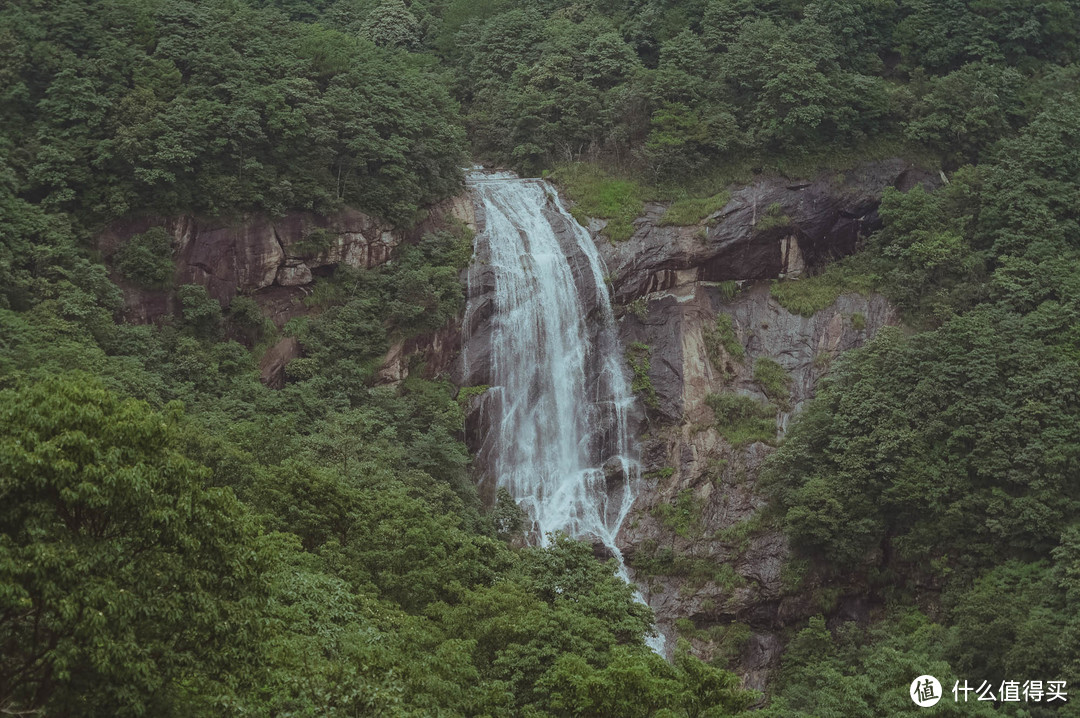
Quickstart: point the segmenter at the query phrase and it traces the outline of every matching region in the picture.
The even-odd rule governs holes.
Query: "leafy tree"
[[[14,165],[21,191],[50,208],[74,211],[85,219],[105,222],[136,211],[226,213],[237,210],[266,209],[277,213],[296,208],[334,209],[344,201],[397,221],[410,220],[420,204],[451,193],[459,188],[462,138],[454,104],[431,71],[400,53],[380,51],[366,40],[321,27],[285,21],[276,10],[251,8],[247,3],[169,1],[152,10],[140,0],[114,0],[85,15],[85,31],[77,37],[65,33],[70,13],[80,13],[78,2],[60,2],[43,9],[21,1],[6,7],[2,16],[18,37],[36,37],[40,62],[14,64],[24,120],[10,125],[8,141],[26,147]],[[310,10],[289,8],[301,16]]]
[[[372,272],[341,269],[311,296],[312,314],[286,328],[304,347],[279,392],[261,386],[248,349],[269,331],[255,302],[241,296],[224,312],[202,287],[180,287],[176,321],[141,328],[116,323],[122,296],[90,248],[101,226],[130,215],[331,212],[347,204],[406,227],[431,203],[459,191],[467,137],[475,156],[537,173],[557,162],[602,162],[622,178],[644,175],[677,199],[721,168],[791,166],[874,142],[874,153],[927,149],[951,175],[939,191],[887,192],[865,261],[910,324],[840,361],[774,458],[767,477],[792,546],[817,568],[826,598],[842,584],[892,601],[883,622],[863,628],[814,620],[790,642],[765,715],[891,715],[914,709],[903,690],[912,674],[1048,672],[1077,681],[1076,395],[1080,344],[1080,243],[1076,1],[684,0],[663,3],[470,1],[188,0],[11,1],[0,9],[0,388],[0,711],[41,710],[50,715],[437,715],[718,715],[742,710],[749,699],[732,676],[678,651],[669,665],[642,644],[652,618],[610,566],[595,561],[591,547],[556,536],[547,548],[513,549],[497,539],[521,518],[504,499],[485,517],[470,479],[454,388],[415,365],[397,386],[373,386],[388,347],[456,320],[465,301],[458,277],[469,256],[469,237],[439,232],[398,248],[393,262]],[[730,394],[709,398],[729,442],[775,441],[774,407]],[[120,249],[114,267],[144,287],[170,283],[168,238],[155,229]],[[652,191],[622,180],[581,196],[625,196],[608,218],[626,230]],[[693,533],[693,498],[688,492],[660,514]],[[779,403],[777,377],[761,370],[757,382]],[[938,624],[910,609],[914,589]],[[57,376],[78,365],[98,378]]]
[[[928,90],[914,108],[914,116],[906,125],[905,132],[906,136],[939,150],[957,164],[977,159],[979,150],[990,146],[1010,129],[1010,122],[1020,114],[1018,98],[1023,80],[1021,73],[1009,68],[979,63],[970,63],[945,76],[930,80]]]
[[[979,282],[986,272],[986,254],[973,247],[966,219],[973,210],[971,203],[972,196],[978,189],[978,176],[971,173],[957,174],[952,184],[941,192],[929,193],[919,186],[904,194],[888,189],[883,195],[880,211],[887,224],[872,240],[884,259],[880,264],[890,294],[903,308],[912,312],[921,311],[943,317],[954,311],[970,307],[986,292]]]
[[[217,300],[211,298],[203,285],[182,285],[177,291],[177,296],[181,304],[181,315],[184,322],[194,331],[197,336],[208,338],[216,336],[220,327],[222,316],[221,307]]]
[[[1054,545],[1065,521],[1076,513],[1078,497],[1066,478],[1072,455],[1072,406],[1058,392],[1074,385],[1068,360],[1040,361],[1048,349],[1032,336],[1033,325],[986,309],[951,320],[939,330],[904,341],[895,332],[885,332],[869,348],[838,368],[831,383],[778,453],[773,476],[781,482],[778,494],[797,544],[839,563],[860,561],[884,541],[906,558],[947,555],[978,564],[1001,560],[1004,552],[1048,552]]]
[[[0,512],[0,567],[3,607],[0,628],[0,700],[6,710],[92,715],[182,714],[185,707],[231,691],[226,677],[258,632],[252,618],[266,592],[258,577],[261,566],[251,520],[229,491],[204,487],[206,470],[178,453],[171,445],[179,409],[160,416],[138,401],[119,400],[86,375],[74,375],[3,393],[0,439],[0,484],[4,498]]]
[[[497,535],[504,540],[510,540],[520,536],[525,525],[527,515],[505,488],[500,487],[496,494],[496,500],[493,515],[493,519]]]
[[[946,630],[916,610],[894,610],[881,622],[865,630],[849,622],[830,632],[821,616],[810,619],[808,626],[797,634],[786,649],[774,700],[760,713],[765,716],[819,716],[829,718],[916,714],[923,709],[912,702],[907,691],[912,678],[927,673],[939,679],[946,694],[934,709],[942,715],[1004,715],[987,702],[955,703],[950,695],[952,683],[962,675],[945,659],[941,646]]]
[[[167,287],[172,284],[173,270],[171,238],[163,228],[155,227],[142,234],[135,235],[119,248],[114,256],[114,261],[118,270],[128,279],[143,287],[158,289]]]
[[[895,42],[909,64],[918,64],[935,71],[947,71],[967,62],[980,60],[1018,62],[1027,56],[1063,58],[1075,52],[1077,18],[1074,3],[1053,0],[1032,2],[1003,2],[985,6],[954,0],[932,3],[915,0],[901,2],[903,16],[894,29]]]
[[[419,28],[416,19],[409,11],[402,0],[383,0],[371,12],[364,26],[365,35],[377,45],[384,47],[397,47],[405,49],[414,49],[419,41]]]
[[[754,106],[750,112],[757,144],[790,149],[800,145],[812,144],[827,138],[852,138],[862,132],[864,127],[884,114],[884,100],[880,83],[842,70],[839,61],[839,53],[824,27],[808,19],[789,29],[764,20],[744,25],[730,53],[733,60],[730,76],[740,95],[752,97]]]
[[[1021,675],[1053,675],[1069,681],[1074,675],[1073,649],[1066,641],[1078,629],[1064,593],[1054,580],[1055,574],[1046,563],[1024,563],[1014,560],[1003,563],[984,573],[967,590],[957,590],[950,600],[953,623],[946,645],[957,666],[968,674],[983,676],[988,680],[999,682]]]
[[[273,329],[273,323],[264,317],[258,303],[250,297],[241,295],[234,298],[228,307],[228,324],[232,332],[236,332],[249,345],[259,340],[265,334]]]

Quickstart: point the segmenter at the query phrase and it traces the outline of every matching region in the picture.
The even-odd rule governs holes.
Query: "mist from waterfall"
[[[632,505],[640,471],[626,417],[635,402],[624,374],[625,360],[619,343],[602,262],[588,230],[580,226],[563,207],[554,188],[542,180],[520,179],[508,173],[490,174],[472,173],[468,180],[483,215],[483,231],[476,236],[477,256],[483,257],[494,276],[490,362],[490,391],[483,410],[490,412],[486,442],[491,447],[490,466],[498,487],[505,488],[529,515],[531,540],[546,545],[552,532],[562,531],[574,538],[602,544],[618,561],[623,579],[630,580],[615,539]],[[651,643],[656,651],[662,651],[662,636]]]

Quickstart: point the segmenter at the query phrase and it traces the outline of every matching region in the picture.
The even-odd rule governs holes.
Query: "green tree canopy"
[[[230,491],[205,487],[207,470],[181,455],[172,445],[176,409],[158,415],[139,401],[117,399],[87,375],[71,375],[0,395],[0,638],[0,704],[7,710],[89,715],[170,715],[189,701],[227,694],[230,673],[258,631],[252,620],[266,596],[254,526]]]

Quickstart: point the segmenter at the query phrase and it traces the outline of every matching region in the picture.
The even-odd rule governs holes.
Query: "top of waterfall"
[[[474,183],[492,181],[514,180],[521,179],[517,174],[511,171],[501,169],[487,168],[480,166],[476,166],[466,172],[465,177],[467,183]]]

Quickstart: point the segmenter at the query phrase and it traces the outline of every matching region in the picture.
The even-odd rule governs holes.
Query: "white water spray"
[[[517,179],[514,175],[473,173],[468,178],[484,216],[484,229],[476,238],[477,255],[484,256],[494,277],[490,364],[492,413],[488,438],[497,486],[504,487],[527,512],[532,523],[531,538],[545,545],[551,532],[562,531],[575,538],[601,544],[617,559],[623,579],[629,579],[615,538],[632,505],[640,473],[626,418],[635,401],[624,374],[625,361],[619,343],[602,263],[589,232],[578,224],[561,204],[554,188],[540,180]],[[662,652],[663,636],[650,640],[655,651]]]

